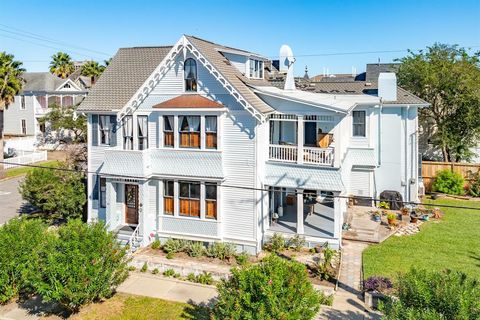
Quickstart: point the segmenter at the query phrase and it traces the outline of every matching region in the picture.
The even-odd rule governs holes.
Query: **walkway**
[[[369,245],[365,243],[350,241],[343,241],[342,258],[342,262],[339,281],[339,287],[335,295],[332,307],[323,307],[318,319],[359,319],[379,319],[380,317],[376,314],[367,312],[364,307],[361,289],[361,284],[362,252]]]
[[[218,295],[215,287],[175,280],[145,273],[131,272],[127,280],[118,287],[116,291],[129,294],[139,295],[186,303],[205,304],[209,303]]]
[[[0,225],[15,217],[19,215],[19,210],[21,210],[24,203],[18,189],[20,182],[23,180],[24,176],[20,176],[13,178],[5,179],[0,181]]]

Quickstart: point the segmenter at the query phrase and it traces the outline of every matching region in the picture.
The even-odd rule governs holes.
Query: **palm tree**
[[[92,60],[85,63],[82,67],[81,72],[83,76],[87,76],[91,78],[91,84],[93,85],[98,77],[102,74],[106,67],[102,65],[101,65],[97,62]]]
[[[73,62],[68,54],[63,52],[58,52],[52,56],[52,60],[50,63],[50,72],[55,75],[63,79],[67,78],[70,74],[72,74],[75,70]]]
[[[105,67],[108,67],[112,60],[112,58],[109,58],[105,60],[104,59],[104,63]]]
[[[4,147],[3,138],[4,117],[3,108],[9,105],[14,99],[15,95],[22,89],[23,84],[22,73],[26,71],[21,67],[22,63],[14,60],[14,56],[5,52],[0,52],[0,178],[4,177],[3,166],[3,145]]]

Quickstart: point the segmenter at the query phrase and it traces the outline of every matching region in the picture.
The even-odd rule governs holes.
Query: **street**
[[[17,177],[0,181],[0,225],[6,222],[19,214],[19,210],[23,203],[21,196],[18,190],[19,183],[25,176],[21,176]]]

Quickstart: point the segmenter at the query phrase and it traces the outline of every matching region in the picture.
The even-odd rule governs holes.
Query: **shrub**
[[[129,266],[128,269],[128,271],[134,271],[137,269],[133,266]]]
[[[187,281],[194,282],[196,281],[196,275],[193,273],[189,273],[187,276]]]
[[[154,249],[160,249],[161,245],[161,244],[160,240],[156,239],[158,240],[154,240],[151,245],[151,248]]]
[[[464,193],[464,178],[459,174],[448,169],[442,170],[437,172],[436,178],[432,186],[433,191],[437,191],[443,193],[455,195],[460,195]]]
[[[243,266],[247,264],[249,260],[249,256],[246,252],[242,252],[242,253],[236,255],[235,257],[236,261],[239,265]]]
[[[83,176],[77,172],[73,172],[40,168],[35,168],[27,174],[23,182],[21,183],[19,188],[23,198],[43,213],[48,215],[57,214],[65,218],[82,218],[83,207],[86,202],[86,195],[84,183],[82,181]]]
[[[399,299],[390,299],[384,304],[380,306],[385,315],[384,319],[459,319],[480,319],[480,285],[478,281],[473,279],[469,279],[464,273],[448,271],[438,272],[429,272],[425,270],[419,270],[413,269],[398,278],[397,295]]]
[[[218,299],[213,311],[215,319],[293,319],[313,319],[320,308],[320,303],[326,301],[325,296],[315,290],[309,281],[306,267],[300,263],[283,259],[275,255],[270,255],[258,264],[232,269],[232,275],[228,280],[224,279],[218,286]]]
[[[267,244],[267,250],[271,251],[272,252],[278,252],[286,248],[286,242],[284,236],[279,233],[274,233],[274,234],[270,239]]]
[[[207,248],[206,254],[208,257],[217,258],[223,260],[231,258],[235,255],[236,251],[234,245],[230,243],[220,242],[216,242],[214,243],[209,245],[208,250]]]
[[[214,281],[212,276],[211,273],[205,272],[203,272],[203,273],[196,276],[196,280],[195,282],[202,284],[210,285],[213,284]]]
[[[194,241],[193,241],[188,244],[187,252],[190,257],[197,257],[202,256],[205,252],[205,248],[202,242]]]
[[[323,259],[324,260],[317,262],[316,266],[317,270],[317,273],[320,278],[321,279],[325,280],[329,280],[331,276],[330,267],[331,269],[331,262],[336,251],[330,248],[329,249],[328,242],[322,252],[323,254]]]
[[[475,173],[471,173],[470,176],[470,184],[468,189],[469,193],[472,197],[480,197],[480,170]]]
[[[299,235],[300,234],[296,234],[288,240],[288,247],[293,249],[295,251],[299,251],[304,247],[306,242],[304,237]]]
[[[393,286],[391,280],[385,277],[381,277],[373,276],[368,278],[368,279],[364,281],[364,288],[363,286],[364,291],[371,292],[385,292],[392,288]]]
[[[156,268],[152,270],[152,274],[158,274],[159,273],[159,269],[157,268]]]
[[[45,301],[55,301],[73,311],[77,311],[82,305],[105,298],[110,297],[117,286],[124,281],[128,274],[128,261],[125,249],[120,247],[113,233],[107,231],[103,223],[86,224],[78,220],[70,220],[67,224],[59,228],[55,237],[48,237],[46,243],[40,249],[39,256],[40,262],[37,266],[37,273],[42,276],[32,282],[37,294],[42,296]]]
[[[175,255],[173,252],[169,252],[168,254],[167,252],[166,258],[169,259],[174,259]]]
[[[148,266],[146,262],[145,262],[140,270],[140,272],[144,273],[148,270]]]
[[[186,250],[189,244],[189,241],[181,239],[177,239],[169,238],[164,244],[162,247],[163,251],[168,254],[169,253],[178,253]]]
[[[176,274],[175,273],[174,269],[168,269],[164,271],[163,274],[164,276],[168,277],[172,277]]]
[[[38,220],[12,219],[0,228],[0,303],[5,303],[15,297],[22,292],[31,293],[33,290],[30,284],[32,277],[38,276],[37,268],[38,262],[38,252],[45,242],[46,230],[46,226]]]

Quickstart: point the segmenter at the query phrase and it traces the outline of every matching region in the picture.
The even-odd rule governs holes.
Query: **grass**
[[[440,222],[432,221],[422,224],[420,232],[414,235],[398,237],[393,236],[381,244],[369,246],[363,253],[364,278],[374,275],[380,275],[391,277],[407,271],[412,267],[437,271],[447,269],[458,270],[480,280],[480,211],[464,209],[440,208],[445,214]],[[474,207],[480,208],[480,202],[461,200],[440,199],[429,203]]]
[[[5,170],[6,176],[7,177],[14,177],[26,174],[34,169],[33,167],[22,166],[18,166],[10,169]],[[56,160],[51,160],[53,161],[47,161],[39,163],[35,163],[35,165],[43,166],[48,167],[56,167],[58,166],[60,162]]]
[[[206,308],[194,306],[187,304],[162,300],[160,299],[123,294],[118,294],[103,302],[90,305],[82,309],[79,313],[72,317],[72,319],[93,320],[125,320],[129,319],[146,320],[153,320],[157,319],[161,320],[188,319],[209,319],[208,313]]]

